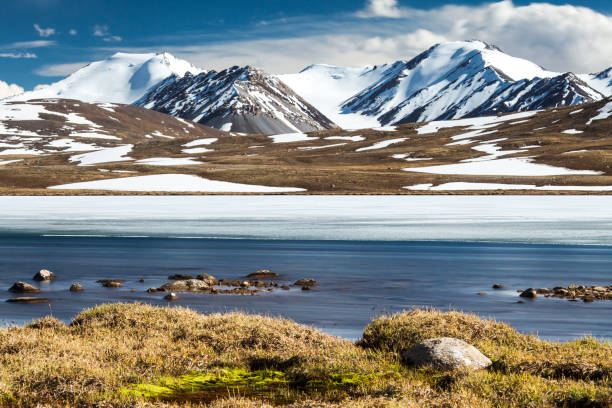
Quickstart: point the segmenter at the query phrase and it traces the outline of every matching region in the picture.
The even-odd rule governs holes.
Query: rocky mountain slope
[[[609,70],[598,74],[578,76],[574,74],[550,72],[529,61],[509,56],[497,48],[480,41],[441,43],[410,60],[366,69],[356,75],[354,69],[330,68],[317,68],[319,74],[323,71],[329,72],[327,78],[342,84],[348,78],[358,78],[371,83],[350,97],[329,108],[325,106],[320,110],[329,115],[335,113],[341,115],[333,119],[343,127],[354,127],[352,119],[355,115],[375,119],[381,125],[481,116],[501,113],[533,110],[599,101],[612,93],[609,87]],[[327,90],[324,81],[311,81],[313,68],[309,68],[298,75],[281,76],[298,91],[304,89],[303,97],[312,102]]]
[[[483,194],[551,192],[556,193],[612,193],[612,100],[569,107],[456,120],[409,124],[353,131],[332,129],[303,133],[243,135],[218,130],[136,106],[116,104],[88,104],[80,101],[47,99],[25,102],[0,102],[0,194],[76,194],[131,192],[164,192],[217,193],[224,192],[328,194],[332,193],[431,194],[464,191]]]
[[[336,128],[335,124],[300,97],[290,88],[277,78],[255,68],[235,66],[220,72],[206,72],[193,76],[188,74],[182,77],[172,75],[134,104],[140,106],[229,131],[244,133],[273,133],[309,131]]]

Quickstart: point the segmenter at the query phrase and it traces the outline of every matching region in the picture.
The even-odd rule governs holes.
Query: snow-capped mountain
[[[381,125],[470,117],[517,111],[523,111],[600,101],[604,96],[574,74],[563,74],[547,71],[532,62],[505,54],[495,47],[479,41],[440,43],[409,61],[392,64],[376,83],[353,96],[341,105],[342,111],[364,115],[377,118]]]
[[[188,74],[182,77],[172,75],[134,104],[225,130],[244,133],[267,133],[300,132],[334,128],[335,124],[303,99],[276,77],[249,66],[243,67],[235,66],[220,72],[204,72],[195,76]]]
[[[66,78],[43,89],[27,92],[11,99],[18,100],[52,98],[75,99],[91,103],[106,102],[130,104],[141,98],[149,90],[170,76],[182,77],[187,73],[196,75],[204,71],[185,61],[178,59],[167,53],[132,54],[124,53],[118,53],[104,60],[91,63],[75,72]]]
[[[592,88],[607,96],[612,95],[612,67],[611,67],[601,72],[594,74],[579,75],[580,78],[585,82]]]

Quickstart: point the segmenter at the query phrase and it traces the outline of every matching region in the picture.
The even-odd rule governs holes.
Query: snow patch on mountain
[[[148,91],[170,76],[182,77],[187,73],[196,75],[204,71],[191,65],[188,61],[181,60],[168,53],[152,54],[137,54],[117,53],[104,60],[91,63],[62,80],[42,89],[24,93],[10,100],[25,100],[49,98],[77,99],[87,102],[105,102],[131,104],[140,98]]]

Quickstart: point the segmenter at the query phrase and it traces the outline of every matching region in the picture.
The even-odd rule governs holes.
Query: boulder
[[[246,276],[246,278],[255,279],[270,279],[279,277],[279,275],[269,270],[259,270]]]
[[[25,282],[17,282],[10,287],[8,291],[15,293],[39,293],[40,289],[32,285]]]
[[[72,292],[78,292],[83,291],[83,287],[81,284],[77,283],[74,283],[70,286],[69,291]]]
[[[18,297],[14,298],[11,298],[6,300],[6,302],[15,303],[33,304],[38,303],[50,303],[51,301],[52,300],[46,298],[30,297]]]
[[[310,286],[310,287],[314,286],[318,286],[319,284],[316,280],[309,278],[303,278],[301,279],[300,279],[293,284],[296,286]]]
[[[198,281],[199,280],[207,282],[210,286],[217,284],[217,280],[214,276],[207,274],[204,273],[197,276]]]
[[[432,366],[439,369],[446,370],[466,369],[473,370],[482,369],[488,367],[492,364],[491,360],[474,347],[460,339],[443,337],[426,340],[401,353],[402,361],[407,364],[417,366]]]
[[[33,280],[38,281],[49,281],[57,279],[56,275],[52,272],[48,270],[44,269],[43,269],[34,275]]]
[[[160,289],[170,292],[187,292],[205,290],[210,289],[211,285],[205,281],[197,279],[189,279],[185,280],[178,280],[167,283],[161,286]]]
[[[532,288],[530,288],[521,292],[520,297],[527,298],[535,298],[537,297],[537,293],[536,289]]]
[[[174,293],[170,293],[165,296],[164,297],[165,300],[172,301],[178,300],[180,298]]]

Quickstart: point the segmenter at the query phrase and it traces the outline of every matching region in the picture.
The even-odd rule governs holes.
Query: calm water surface
[[[176,305],[188,306],[202,312],[237,310],[283,316],[320,328],[327,332],[353,339],[357,339],[370,319],[382,313],[393,312],[418,306],[433,306],[474,312],[508,322],[520,331],[538,333],[545,338],[570,339],[588,334],[612,340],[612,302],[585,303],[542,298],[519,305],[516,289],[530,287],[550,287],[575,283],[594,285],[610,285],[612,273],[612,245],[566,245],[440,241],[390,241],[199,239],[144,237],[95,237],[47,236],[25,233],[5,233],[0,236],[0,317],[2,325],[18,324],[50,313],[67,322],[82,309],[110,301],[137,301],[166,306],[161,294],[149,294],[144,291],[149,287],[162,285],[170,273],[198,274],[204,272],[219,278],[239,278],[258,269],[266,268],[281,273],[281,281],[291,282],[303,277],[312,277],[322,284],[308,293],[297,289],[247,296],[182,294]],[[51,269],[59,276],[60,280],[41,284],[42,296],[52,299],[52,304],[24,305],[5,303],[10,294],[5,290],[17,280],[29,280],[41,268]],[[101,278],[128,279],[122,289],[107,289],[94,282]],[[76,280],[86,287],[83,293],[70,293],[67,288]],[[504,283],[510,289],[499,291],[490,289],[493,283]],[[487,296],[475,295],[486,290]],[[146,279],[146,283],[138,283],[141,277]]]

